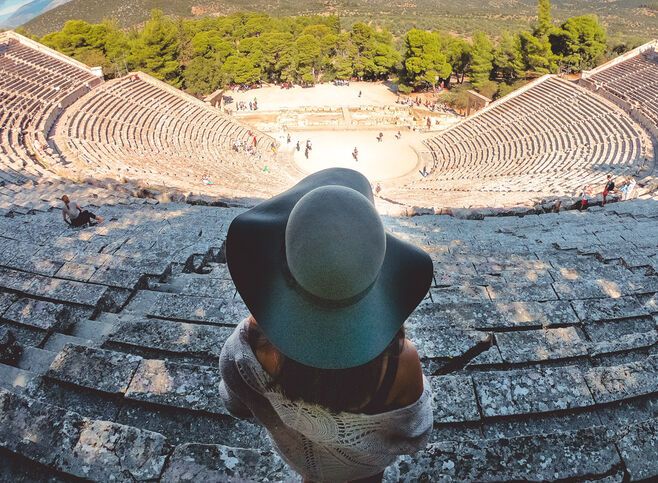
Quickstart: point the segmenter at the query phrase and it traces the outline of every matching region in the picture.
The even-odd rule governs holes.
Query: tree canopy
[[[111,20],[94,24],[72,19],[59,31],[39,39],[45,44],[90,65],[100,65],[108,77],[119,76],[134,70],[141,70],[196,95],[204,95],[231,84],[295,82],[308,85],[335,79],[380,80],[391,79],[398,82],[401,91],[435,89],[440,84],[462,83],[468,81],[483,94],[504,93],[523,80],[562,69],[569,72],[590,68],[600,62],[607,49],[606,31],[595,16],[587,15],[567,19],[559,26],[553,24],[550,0],[538,0],[537,22],[521,33],[502,32],[495,40],[482,32],[476,32],[470,40],[444,32],[413,29],[397,40],[390,32],[371,23],[356,22],[349,30],[341,30],[339,17],[333,16],[272,17],[261,13],[245,13],[187,20],[168,17],[158,10],[153,10],[150,19],[138,29],[122,30]],[[615,45],[615,52],[624,50],[627,45]]]

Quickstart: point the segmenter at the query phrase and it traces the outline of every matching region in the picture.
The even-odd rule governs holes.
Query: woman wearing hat
[[[229,228],[226,246],[228,267],[236,287],[252,316],[240,323],[223,347],[220,358],[221,382],[220,393],[228,410],[237,417],[252,418],[265,427],[275,449],[287,463],[309,481],[380,481],[385,468],[400,455],[415,453],[426,446],[432,427],[431,391],[413,344],[405,338],[403,323],[427,293],[432,279],[432,261],[423,251],[386,233],[374,206],[370,184],[365,177],[353,170],[337,168],[316,172],[287,191],[236,217]]]

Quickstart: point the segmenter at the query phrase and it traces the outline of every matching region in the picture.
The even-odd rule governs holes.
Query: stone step
[[[167,457],[171,450],[165,437],[160,434],[107,421],[101,421],[84,418],[76,413],[0,389],[0,435],[0,447],[19,454],[34,462],[48,466],[62,473],[87,480],[110,481],[120,475],[128,481],[156,480],[161,475]]]
[[[0,388],[6,389],[16,393],[23,393],[27,388],[30,383],[39,379],[39,375],[31,371],[3,364],[0,363]]]
[[[108,322],[103,322],[96,320],[80,320],[73,327],[71,334],[73,336],[88,340],[93,340],[104,341],[116,328],[115,324]]]
[[[98,340],[87,339],[58,333],[53,333],[47,339],[43,349],[56,353],[62,350],[67,344],[71,344],[80,346],[95,347],[101,345]]]
[[[17,364],[19,368],[33,372],[42,375],[46,373],[58,352],[41,349],[34,347],[25,347]]]

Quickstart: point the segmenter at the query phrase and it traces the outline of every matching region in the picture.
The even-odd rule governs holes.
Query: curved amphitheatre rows
[[[0,252],[0,480],[66,480],[70,478],[163,481],[245,479],[292,481],[295,477],[273,453],[259,426],[230,417],[218,396],[217,351],[246,311],[234,288],[224,262],[223,243],[231,219],[243,210],[172,203],[150,205],[123,192],[70,183],[38,167],[37,161],[64,164],[49,147],[37,155],[28,141],[12,137],[17,127],[3,133],[2,173],[9,172],[1,191]],[[384,219],[387,229],[425,249],[435,261],[435,279],[429,296],[406,323],[435,391],[434,430],[427,451],[401,459],[386,472],[386,481],[448,480],[461,481],[513,480],[632,481],[658,477],[655,449],[658,444],[658,207],[653,199],[609,205],[604,211],[570,212],[544,216],[490,218],[474,221],[445,216]],[[63,189],[96,207],[109,221],[103,226],[82,230],[66,229],[52,209]],[[95,115],[86,126],[83,118],[66,124],[98,137],[112,128],[135,134],[131,121],[112,127]],[[12,110],[23,122],[20,132],[38,135],[28,111]],[[150,132],[142,139],[154,150],[172,141]],[[114,143],[126,156],[140,151],[141,145]],[[207,150],[181,143],[175,147],[205,154]],[[148,117],[148,101],[131,107]],[[25,92],[32,88],[20,83],[21,96],[34,102]],[[162,122],[176,122],[177,114]]]
[[[393,199],[412,204],[422,202],[424,198],[435,206],[447,205],[452,191],[470,192],[474,204],[486,205],[488,192],[509,193],[512,197],[516,193],[525,193],[526,198],[574,196],[586,185],[602,184],[608,172],[616,176],[636,175],[647,165],[653,165],[654,154],[650,135],[620,108],[606,100],[572,83],[553,76],[546,76],[425,142],[433,157],[427,177],[409,182],[405,186],[394,188],[387,194]]]

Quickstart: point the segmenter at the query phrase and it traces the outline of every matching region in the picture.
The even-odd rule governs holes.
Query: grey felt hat
[[[287,357],[308,366],[327,369],[343,369],[365,364],[383,352],[406,319],[425,296],[432,280],[432,260],[422,250],[387,233],[375,208],[370,184],[364,176],[353,170],[332,167],[309,176],[287,191],[236,217],[229,227],[226,244],[228,268],[240,295],[270,342]]]

